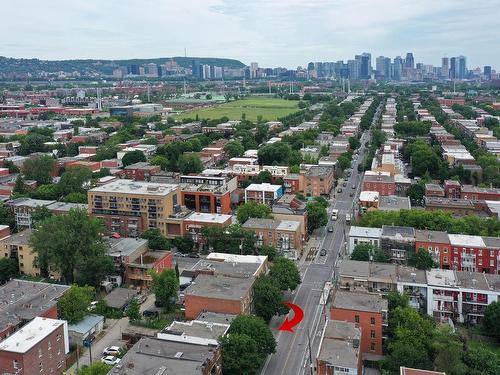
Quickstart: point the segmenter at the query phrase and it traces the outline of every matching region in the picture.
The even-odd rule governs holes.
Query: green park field
[[[187,111],[176,116],[175,118],[181,120],[187,118],[195,119],[197,114],[200,119],[212,119],[219,118],[226,116],[231,120],[240,120],[244,112],[247,120],[256,121],[260,114],[264,120],[272,121],[289,114],[298,111],[298,101],[294,101],[276,98],[264,97],[256,97],[254,96],[225,103],[213,106],[214,107],[190,111]]]

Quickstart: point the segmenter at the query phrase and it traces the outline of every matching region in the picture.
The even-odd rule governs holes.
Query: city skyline
[[[344,1],[315,1],[304,4],[294,0],[279,4],[259,1],[241,4],[232,0],[186,1],[181,4],[152,0],[146,3],[133,0],[125,7],[113,0],[100,5],[97,1],[76,1],[70,9],[60,0],[53,1],[51,7],[43,7],[31,0],[24,0],[19,4],[3,6],[5,13],[11,15],[0,26],[0,30],[10,38],[0,51],[1,56],[55,60],[90,58],[95,59],[116,59],[182,56],[186,48],[188,56],[225,57],[238,59],[248,65],[257,60],[260,66],[283,66],[289,68],[306,65],[310,61],[330,61],[345,60],[364,51],[372,53],[372,64],[378,56],[405,57],[407,52],[413,52],[415,61],[440,66],[442,57],[467,56],[469,68],[487,65],[498,67],[500,51],[489,46],[500,38],[500,21],[496,15],[496,3],[492,0],[472,5],[465,1],[444,1],[437,4],[427,0],[414,4],[393,0],[380,4],[366,0],[354,4]],[[208,31],[200,34],[200,29]]]

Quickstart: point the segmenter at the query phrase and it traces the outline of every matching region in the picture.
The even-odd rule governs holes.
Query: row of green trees
[[[426,370],[442,371],[450,375],[492,375],[500,373],[500,358],[484,346],[474,344],[465,337],[456,332],[448,325],[444,324],[438,325],[428,316],[419,314],[415,309],[408,307],[408,297],[392,291],[388,296],[389,304],[389,336],[386,347],[386,357],[382,363],[383,370],[390,374],[399,374],[401,366]]]
[[[388,211],[372,211],[365,213],[358,221],[356,225],[370,227],[382,227],[382,225],[395,225],[413,227],[416,229],[423,229],[441,231],[446,231],[449,233],[457,233],[473,235],[492,236],[496,237],[500,235],[500,221],[495,218],[481,218],[477,216],[467,216],[459,218],[455,218],[449,213],[441,211],[431,211],[412,209],[410,210]]]

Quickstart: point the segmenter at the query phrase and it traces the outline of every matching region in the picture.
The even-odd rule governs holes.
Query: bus
[[[331,218],[331,220],[336,221],[338,217],[338,209],[332,209]]]

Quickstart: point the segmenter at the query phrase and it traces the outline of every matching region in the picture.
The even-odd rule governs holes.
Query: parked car
[[[333,232],[334,230],[333,226],[329,226],[331,227],[328,227],[328,232]]]
[[[327,253],[326,249],[322,248],[324,249],[321,249],[320,254],[320,256],[325,256]]]
[[[92,301],[90,304],[89,308],[87,309],[90,311],[91,311],[95,310],[98,303],[98,301]]]
[[[120,352],[120,347],[116,346],[109,346],[111,347],[106,347],[103,351],[103,356],[115,356],[119,354]]]
[[[356,189],[356,186],[354,185],[352,185],[352,189]]]
[[[113,366],[119,363],[120,363],[121,359],[113,356],[105,356],[101,358],[101,362],[105,363],[105,364]]]
[[[195,253],[189,253],[188,256],[190,258],[200,258],[199,254]]]
[[[339,187],[337,190],[338,193],[341,193],[342,192],[342,188]]]
[[[145,310],[144,310],[142,314],[144,318],[158,318],[159,316],[159,311],[155,308],[149,308]]]

